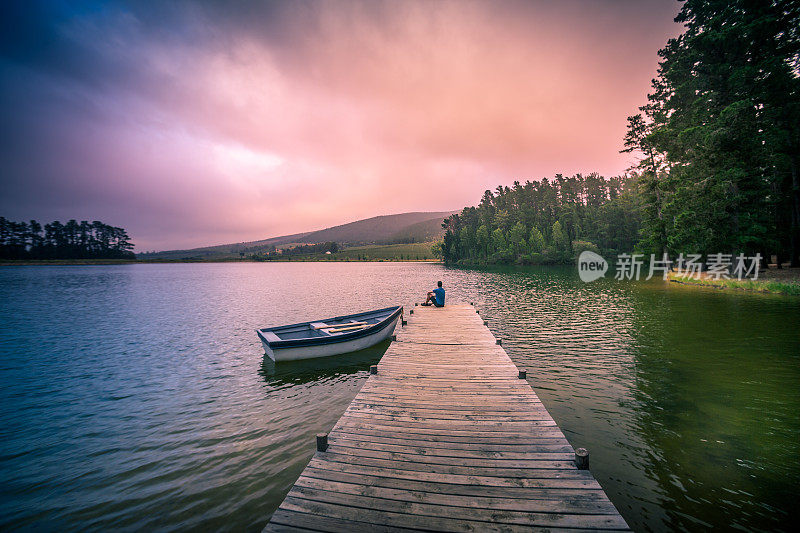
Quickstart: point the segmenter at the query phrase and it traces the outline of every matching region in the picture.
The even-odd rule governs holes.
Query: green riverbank
[[[367,245],[347,247],[329,255],[323,253],[281,256],[268,258],[257,255],[251,255],[208,253],[158,258],[139,258],[135,260],[111,259],[70,259],[28,260],[0,260],[0,266],[73,265],[103,265],[157,263],[217,263],[240,262],[440,262],[432,253],[432,243],[413,243],[382,245]]]
[[[680,277],[673,273],[668,274],[669,281],[686,285],[719,289],[729,289],[800,296],[800,268],[789,268],[777,269],[773,268],[760,274],[759,278],[755,280],[745,279],[740,280],[734,279],[714,279],[704,276],[697,278],[688,278]]]

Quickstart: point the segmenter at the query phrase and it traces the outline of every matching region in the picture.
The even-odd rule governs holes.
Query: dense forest
[[[631,250],[637,241],[641,224],[636,193],[630,186],[636,181],[617,178],[606,179],[595,174],[587,176],[578,175],[566,178],[560,175],[551,180],[546,178],[537,182],[514,183],[512,187],[498,187],[494,193],[486,191],[478,207],[470,207],[444,220],[446,231],[438,253],[448,262],[477,263],[524,263],[541,264],[570,262],[575,254],[585,249],[613,253]]]
[[[124,229],[108,225],[98,221],[91,222],[70,220],[66,224],[56,221],[43,226],[33,219],[29,222],[12,222],[0,216],[0,259],[134,259],[133,246],[129,241],[130,237]]]
[[[602,180],[607,184],[596,190],[599,177],[572,178],[498,188],[494,195],[487,190],[478,208],[470,208],[445,220],[446,233],[439,252],[447,262],[569,262],[581,249],[597,247],[602,251],[636,251],[674,256],[680,253],[760,253],[800,267],[800,6],[799,1],[686,0],[675,21],[685,24],[685,32],[659,51],[659,69],[641,113],[629,118],[623,152],[632,152],[640,158],[627,179]]]

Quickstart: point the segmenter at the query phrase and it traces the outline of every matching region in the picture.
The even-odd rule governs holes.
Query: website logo
[[[598,254],[589,250],[585,250],[580,255],[578,259],[578,268],[580,279],[585,282],[589,282],[594,281],[604,276],[608,269],[608,264],[604,258]]]

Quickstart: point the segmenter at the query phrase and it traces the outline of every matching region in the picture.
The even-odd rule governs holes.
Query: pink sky
[[[98,219],[128,228],[139,251],[178,248],[250,240],[316,229],[381,214],[451,210],[477,203],[483,191],[513,181],[595,171],[607,176],[622,174],[632,161],[628,154],[619,154],[627,118],[643,104],[657,66],[657,50],[682,29],[672,21],[680,4],[664,1],[524,2],[281,3],[230,13],[235,6],[186,3],[161,13],[112,5],[55,16],[48,26],[64,57],[5,55],[1,73],[4,79],[0,100],[4,110],[18,110],[4,132],[3,164],[10,171],[1,208],[9,219]]]

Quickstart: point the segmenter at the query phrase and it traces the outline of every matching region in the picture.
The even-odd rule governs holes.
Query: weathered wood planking
[[[442,308],[416,307],[377,367],[379,371],[369,379],[329,434],[327,451],[317,451],[264,531],[449,531],[628,530],[626,523],[589,471],[576,468],[574,451],[527,381],[519,378],[518,370],[471,305],[455,305]]]

